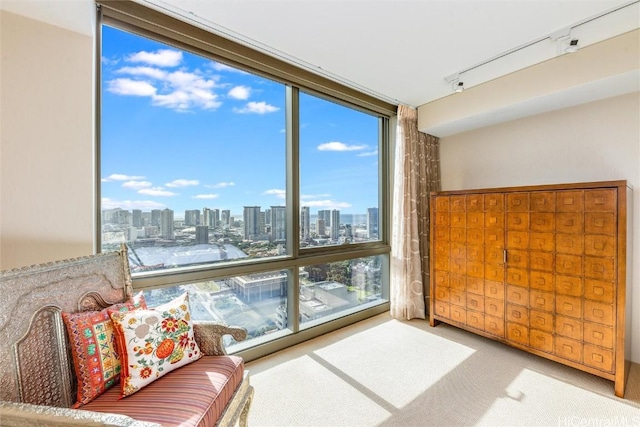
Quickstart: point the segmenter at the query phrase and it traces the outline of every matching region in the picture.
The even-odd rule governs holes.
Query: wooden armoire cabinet
[[[430,324],[434,326],[441,321],[613,381],[616,396],[623,397],[625,383],[625,304],[627,213],[627,181],[602,182],[441,192],[431,193]]]

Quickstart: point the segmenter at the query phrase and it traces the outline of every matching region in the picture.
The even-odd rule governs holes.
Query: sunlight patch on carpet
[[[396,408],[402,408],[417,398],[473,354],[475,350],[471,348],[427,332],[403,322],[393,320],[371,328],[315,351],[314,353],[354,382],[376,395]],[[410,347],[412,351],[402,351]]]

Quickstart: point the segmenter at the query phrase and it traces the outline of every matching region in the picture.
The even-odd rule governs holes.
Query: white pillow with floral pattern
[[[188,293],[184,294],[168,303],[155,308],[122,313],[118,312],[109,312],[113,321],[117,344],[122,354],[121,391],[121,397],[129,396],[171,371],[195,361],[201,357],[201,352],[194,338],[189,307]]]

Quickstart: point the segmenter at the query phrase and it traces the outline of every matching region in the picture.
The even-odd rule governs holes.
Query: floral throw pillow
[[[186,293],[166,304],[159,306],[154,309],[140,310],[126,313],[116,312],[111,314],[115,329],[116,339],[122,351],[121,397],[129,396],[171,371],[195,361],[201,357],[201,352],[194,338],[189,308],[188,294]]]
[[[77,401],[72,407],[76,409],[83,405],[88,403],[119,381],[121,372],[120,354],[118,350],[113,332],[113,325],[109,312],[126,312],[140,308],[147,309],[142,291],[126,302],[111,306],[100,311],[89,311],[73,313],[62,313],[62,317],[66,327],[70,342],[75,371],[78,382]]]

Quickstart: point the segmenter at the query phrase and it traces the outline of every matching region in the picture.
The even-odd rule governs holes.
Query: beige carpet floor
[[[383,314],[247,364],[255,391],[249,422],[251,427],[318,426],[338,427],[369,426],[557,426],[562,427],[601,426],[640,427],[640,366],[632,364],[624,400],[614,396],[612,382],[521,351],[445,324],[432,328],[423,320],[399,321],[391,319],[388,314]]]

